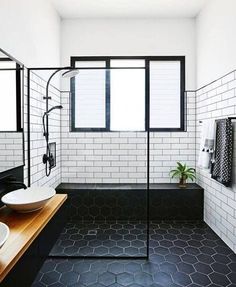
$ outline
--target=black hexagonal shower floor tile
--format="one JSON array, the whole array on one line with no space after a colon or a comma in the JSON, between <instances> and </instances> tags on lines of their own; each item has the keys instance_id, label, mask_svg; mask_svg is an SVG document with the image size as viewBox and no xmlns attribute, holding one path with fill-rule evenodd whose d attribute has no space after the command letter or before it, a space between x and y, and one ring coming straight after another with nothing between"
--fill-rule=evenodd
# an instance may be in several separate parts
<instances>
[{"instance_id":1,"label":"black hexagonal shower floor tile","mask_svg":"<svg viewBox=\"0 0 236 287\"><path fill-rule=\"evenodd\" d=\"M142 260L133 260L129 259L125 260L101 259L97 260L77 259L48 259L44 264L34 282L33 287L61 286L96 287L102 287L106 286L115 287L158 287L195 286L210 287L214 286L223 287L223 286L232 287L236 286L236 255L224 243L205 223L199 222L152 222L150 232L150 258L148 261ZM118 237L110 243L108 238L100 240L98 245L94 244L93 248L132 248L131 240L137 240L132 237L128 240L126 235L122 234L123 238ZM64 234L70 234L68 237L64 235L63 240L71 240L71 236L78 238L74 232L76 228L84 230L84 226L76 227L70 224L68 228L73 231ZM82 248L90 247L90 244L84 245L84 242L92 242L83 237L80 245L76 240L76 245ZM129 231L135 228L132 224L126 222L126 229ZM115 226L111 227L112 230L121 230L120 222ZM108 225L103 224L103 228L107 230ZM82 231L79 235L83 233L85 237L87 233ZM130 242L129 247L124 241ZM122 242L120 246L116 244ZM72 247L67 245L65 248Z\"/></svg>"},{"instance_id":2,"label":"black hexagonal shower floor tile","mask_svg":"<svg viewBox=\"0 0 236 287\"><path fill-rule=\"evenodd\" d=\"M72 222L68 222L50 253L51 256L102 256L131 256L129 257L137 256L139 257L146 256L146 243L147 241L146 224L140 221L112 221L108 222L100 221L94 222L83 222L85 223Z\"/></svg>"}]
</instances>

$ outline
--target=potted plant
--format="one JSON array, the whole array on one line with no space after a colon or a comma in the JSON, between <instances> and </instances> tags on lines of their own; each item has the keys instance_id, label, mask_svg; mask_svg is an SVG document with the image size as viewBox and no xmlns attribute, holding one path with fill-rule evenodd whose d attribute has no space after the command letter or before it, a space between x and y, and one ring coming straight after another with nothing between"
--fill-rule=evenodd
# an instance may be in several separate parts
<instances>
[{"instance_id":1,"label":"potted plant","mask_svg":"<svg viewBox=\"0 0 236 287\"><path fill-rule=\"evenodd\" d=\"M171 178L179 178L179 187L182 188L186 188L187 179L191 179L193 182L196 177L195 173L196 173L195 169L193 168L189 168L186 164L182 164L179 162L177 162L177 168L170 171Z\"/></svg>"}]
</instances>

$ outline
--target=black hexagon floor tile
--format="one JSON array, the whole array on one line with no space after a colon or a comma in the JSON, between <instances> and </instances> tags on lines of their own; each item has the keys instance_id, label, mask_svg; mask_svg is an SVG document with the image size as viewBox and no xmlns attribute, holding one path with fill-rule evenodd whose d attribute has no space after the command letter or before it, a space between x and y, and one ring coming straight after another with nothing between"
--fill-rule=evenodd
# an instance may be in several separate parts
<instances>
[{"instance_id":1,"label":"black hexagon floor tile","mask_svg":"<svg viewBox=\"0 0 236 287\"><path fill-rule=\"evenodd\" d=\"M90 287L102 287L106 286L115 287L181 287L185 286L190 287L232 287L236 286L236 254L230 249L225 244L205 223L199 222L153 222L150 226L150 257L148 261L144 260L122 259L100 259L94 260L70 258L66 259L56 259L52 258L45 261L33 284L33 287L63 287L67 286ZM63 248L63 252L68 248L77 246L86 253L86 249L90 252L90 248L97 249L99 254L108 254L112 252L116 254L123 254L120 250L132 250L132 254L136 253L138 248L144 250L142 243L146 244L143 239L137 239L137 235L141 231L129 232L137 228L144 231L145 227L142 222L137 223L131 222L115 222L111 223L90 223L89 228L100 227L107 231L90 239L87 235L85 225L80 223L76 226L70 223L59 239L66 242ZM69 239L75 242L73 246L68 246ZM134 246L136 240L140 240L138 246ZM127 231L115 233L123 228ZM57 247L64 245L57 242ZM58 250L54 245L54 251ZM79 229L83 232L78 233Z\"/></svg>"},{"instance_id":2,"label":"black hexagon floor tile","mask_svg":"<svg viewBox=\"0 0 236 287\"><path fill-rule=\"evenodd\" d=\"M71 222L67 223L59 238L50 253L51 256L102 256L129 256L131 257L136 256L141 257L146 255L147 238L146 223L139 221L113 221L107 222L101 221L99 222Z\"/></svg>"}]
</instances>

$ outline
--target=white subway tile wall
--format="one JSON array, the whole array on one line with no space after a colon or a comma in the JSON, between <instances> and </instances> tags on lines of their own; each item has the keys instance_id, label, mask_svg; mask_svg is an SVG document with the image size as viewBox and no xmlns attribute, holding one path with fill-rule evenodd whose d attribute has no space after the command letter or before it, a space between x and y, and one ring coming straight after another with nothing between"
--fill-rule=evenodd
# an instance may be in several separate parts
<instances>
[{"instance_id":1,"label":"white subway tile wall","mask_svg":"<svg viewBox=\"0 0 236 287\"><path fill-rule=\"evenodd\" d=\"M147 169L146 165L147 155L147 134L144 132L70 132L69 110L70 102L69 94L62 93L61 98L63 107L62 114L61 140L62 146L62 182L95 183L147 183ZM186 162L190 166L195 167L195 93L187 93L187 132L152 132L150 135L150 183L171 182L176 182L170 178L169 171L176 166L176 161Z\"/></svg>"},{"instance_id":2,"label":"white subway tile wall","mask_svg":"<svg viewBox=\"0 0 236 287\"><path fill-rule=\"evenodd\" d=\"M6 171L6 170L23 165L23 137L22 132L12 132L8 133L2 132L0 134L0 151L1 149L0 158L0 172Z\"/></svg>"},{"instance_id":3,"label":"white subway tile wall","mask_svg":"<svg viewBox=\"0 0 236 287\"><path fill-rule=\"evenodd\" d=\"M220 184L215 180L211 179L210 174L203 170L204 169L197 168L197 181L205 190L204 202L205 200L204 213L204 219L209 226L236 252L236 174L235 176L236 168L236 154L234 151L233 162L233 184L232 188L227 188ZM197 116L196 139L196 154L198 157L200 143L201 125L198 121L203 121L207 119L211 119L224 118L230 116L236 116L236 73L232 72L221 79L201 89L196 92L196 112ZM234 149L236 145L236 133L234 132ZM234 131L236 130L236 121L234 124Z\"/></svg>"},{"instance_id":4,"label":"white subway tile wall","mask_svg":"<svg viewBox=\"0 0 236 287\"><path fill-rule=\"evenodd\" d=\"M46 178L45 171L45 166L42 162L42 158L46 148L45 138L43 136L42 116L46 108L46 102L43 98L45 94L46 81L36 74L31 71L30 78L30 96L31 94L30 102L30 152L31 160L30 158L31 180L31 186L43 186L45 185L55 187L61 183L61 136L60 131L61 127L60 116L60 110L55 110L49 114L49 142L56 142L56 167L51 170L51 175ZM60 91L51 85L49 91L49 96L52 98L49 101L49 108L61 104L60 99ZM27 95L25 95L25 135L26 141L25 145L26 149L26 165L24 170L25 182L26 184L28 179L27 174L28 170L27 161L27 112ZM27 89L25 86L25 93L27 93Z\"/></svg>"}]
</instances>

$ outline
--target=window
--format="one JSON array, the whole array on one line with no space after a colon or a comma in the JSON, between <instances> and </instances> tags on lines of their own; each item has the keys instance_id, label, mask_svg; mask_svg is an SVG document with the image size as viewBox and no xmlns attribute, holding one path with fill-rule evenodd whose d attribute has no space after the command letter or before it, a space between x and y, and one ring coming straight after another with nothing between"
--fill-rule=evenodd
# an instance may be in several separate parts
<instances>
[{"instance_id":1,"label":"window","mask_svg":"<svg viewBox=\"0 0 236 287\"><path fill-rule=\"evenodd\" d=\"M95 62L91 61L82 61L76 63L75 67L80 68L90 68L88 69L81 69L78 77L73 78L73 85L76 96L73 103L74 111L74 123L77 128L91 129L98 129L96 128L105 129L106 127L106 71L105 67L106 65L105 61L99 61ZM96 68L100 67L105 69L92 69L96 67Z\"/></svg>"},{"instance_id":2,"label":"window","mask_svg":"<svg viewBox=\"0 0 236 287\"><path fill-rule=\"evenodd\" d=\"M111 69L110 72L110 131L145 131L145 60L110 60L110 68L121 68L119 69ZM128 69L130 68L138 68L136 69Z\"/></svg>"},{"instance_id":3,"label":"window","mask_svg":"<svg viewBox=\"0 0 236 287\"><path fill-rule=\"evenodd\" d=\"M184 82L185 73L184 68L185 64L184 57L178 57L89 57L72 57L72 66L80 69L79 74L71 80L72 102L71 108L72 112L72 131L146 131L148 122L150 131L184 131ZM150 107L148 111L148 103L150 103ZM147 119L149 111L149 121Z\"/></svg>"},{"instance_id":4,"label":"window","mask_svg":"<svg viewBox=\"0 0 236 287\"><path fill-rule=\"evenodd\" d=\"M180 61L157 61L153 60L155 61L150 61L150 128L181 128L181 95L180 90L181 86L180 67Z\"/></svg>"}]
</instances>

